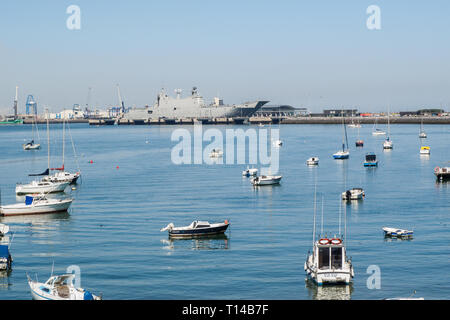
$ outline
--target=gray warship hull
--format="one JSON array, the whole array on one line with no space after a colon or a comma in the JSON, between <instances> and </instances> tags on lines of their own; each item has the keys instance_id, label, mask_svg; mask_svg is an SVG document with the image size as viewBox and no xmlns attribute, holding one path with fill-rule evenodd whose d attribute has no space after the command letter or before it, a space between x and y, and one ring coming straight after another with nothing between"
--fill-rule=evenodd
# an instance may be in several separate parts
<instances>
[{"instance_id":1,"label":"gray warship hull","mask_svg":"<svg viewBox=\"0 0 450 320\"><path fill-rule=\"evenodd\" d=\"M259 101L249 102L237 105L224 105L220 99L216 98L214 103L207 105L204 102L202 97L198 95L195 86L191 96L186 98L180 98L180 94L175 98L169 97L163 91L159 94L153 107L139 108L134 108L123 114L121 118L128 120L134 120L169 119L187 119L191 118L196 119L227 118L240 117L249 117L269 101Z\"/></svg>"}]
</instances>

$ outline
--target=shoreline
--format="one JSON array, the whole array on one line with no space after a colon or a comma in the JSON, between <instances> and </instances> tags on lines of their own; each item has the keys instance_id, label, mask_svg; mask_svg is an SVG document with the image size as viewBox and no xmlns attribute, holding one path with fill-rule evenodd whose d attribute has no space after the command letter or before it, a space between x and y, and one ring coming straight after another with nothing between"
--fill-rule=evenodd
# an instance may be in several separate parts
<instances>
[{"instance_id":1,"label":"shoreline","mask_svg":"<svg viewBox=\"0 0 450 320\"><path fill-rule=\"evenodd\" d=\"M338 117L310 117L274 118L264 117L266 118L256 117L249 118L223 118L201 119L188 118L182 119L165 119L137 120L137 121L122 119L118 120L114 119L75 119L65 120L69 123L85 123L96 126L105 125L184 125L200 123L207 125L222 124L265 124L263 125L273 124L342 124L342 118ZM450 117L425 117L390 117L390 124L421 124L423 120L423 124L450 124ZM388 117L359 117L357 118L345 118L345 123L348 124L352 123L369 124L373 125L376 120L378 124L387 124ZM51 119L48 124L62 124L64 120L58 119ZM31 119L24 119L23 124L28 125L33 123ZM38 120L37 124L46 124L46 120ZM12 125L16 126L21 124L0 124L5 126Z\"/></svg>"}]
</instances>

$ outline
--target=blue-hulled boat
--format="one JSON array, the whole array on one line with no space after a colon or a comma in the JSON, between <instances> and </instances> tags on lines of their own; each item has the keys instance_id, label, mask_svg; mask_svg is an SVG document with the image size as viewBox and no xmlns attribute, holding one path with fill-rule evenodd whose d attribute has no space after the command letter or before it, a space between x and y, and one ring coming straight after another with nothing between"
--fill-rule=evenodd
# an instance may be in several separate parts
<instances>
[{"instance_id":1,"label":"blue-hulled boat","mask_svg":"<svg viewBox=\"0 0 450 320\"><path fill-rule=\"evenodd\" d=\"M230 223L226 220L222 223L215 223L211 224L206 221L197 221L192 222L189 226L181 227L175 227L173 223L169 223L166 227L161 229L160 232L168 231L170 237L190 237L207 236L217 234L223 234L227 229Z\"/></svg>"},{"instance_id":2,"label":"blue-hulled boat","mask_svg":"<svg viewBox=\"0 0 450 320\"><path fill-rule=\"evenodd\" d=\"M376 155L373 153L367 153L365 157L364 167L373 167L378 165L378 161Z\"/></svg>"}]
</instances>

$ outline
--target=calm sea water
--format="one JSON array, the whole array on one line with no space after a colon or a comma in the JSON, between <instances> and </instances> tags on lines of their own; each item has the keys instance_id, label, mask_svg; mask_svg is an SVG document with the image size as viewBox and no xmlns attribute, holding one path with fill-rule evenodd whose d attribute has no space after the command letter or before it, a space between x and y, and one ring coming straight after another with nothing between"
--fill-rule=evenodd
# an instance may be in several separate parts
<instances>
[{"instance_id":1,"label":"calm sea water","mask_svg":"<svg viewBox=\"0 0 450 320\"><path fill-rule=\"evenodd\" d=\"M11 251L14 260L12 273L0 276L0 299L31 299L26 279L26 272L42 281L48 280L54 262L54 273L64 273L69 265L78 265L81 270L81 285L95 293L103 293L104 299L318 299L323 298L380 299L389 297L408 296L416 289L418 296L428 299L450 299L450 183L437 183L432 168L450 161L450 126L430 125L425 127L429 137L423 142L431 147L431 157L420 157L419 125L393 125L391 129L394 151L382 151L383 137L372 137L372 126L363 126L360 133L366 144L362 149L354 148L358 129L348 129L351 155L348 161L333 161L332 156L341 146L342 127L338 125L281 125L280 173L284 176L280 185L254 189L247 178L240 176L246 165L175 165L171 162L172 132L176 126L141 126L89 127L86 123L70 126L83 176L75 191L67 191L76 199L68 214L0 218L0 222L9 224L14 234ZM338 233L339 227L340 193L351 187L364 187L366 200L346 205L348 249L356 271L353 286L318 288L306 282L303 265L312 242L313 204L315 180L317 181L318 217L319 222L323 198L325 230L330 234ZM16 203L15 182L29 182L28 174L42 172L47 166L46 126L40 126L42 150L24 152L20 145L31 137L31 126L0 126L0 183L2 204ZM177 226L187 225L196 219L217 222L228 219L232 225L224 238L201 240L169 240L166 232L158 231L172 221ZM415 235L411 241L385 240L381 229L384 225L414 229ZM51 166L61 166L61 125L51 125ZM365 284L369 276L366 271L370 265L378 265L381 271L381 289L369 290ZM374 151L380 159L379 168L367 169L362 164L365 152ZM66 156L66 169L73 170L77 168L70 141L67 135ZM313 168L307 167L304 161L311 156L319 156L320 166ZM246 128L249 126L203 126L220 130Z\"/></svg>"}]
</instances>

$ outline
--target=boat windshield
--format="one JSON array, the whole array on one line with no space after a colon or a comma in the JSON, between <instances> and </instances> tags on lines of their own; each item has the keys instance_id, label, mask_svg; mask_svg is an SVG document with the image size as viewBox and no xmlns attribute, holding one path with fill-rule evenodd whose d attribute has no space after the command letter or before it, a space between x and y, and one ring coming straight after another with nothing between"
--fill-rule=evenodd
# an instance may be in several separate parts
<instances>
[{"instance_id":1,"label":"boat windshield","mask_svg":"<svg viewBox=\"0 0 450 320\"><path fill-rule=\"evenodd\" d=\"M320 247L319 250L319 269L329 269L330 259L330 248L328 247Z\"/></svg>"},{"instance_id":2,"label":"boat windshield","mask_svg":"<svg viewBox=\"0 0 450 320\"><path fill-rule=\"evenodd\" d=\"M335 247L331 248L331 264L332 268L339 269L343 268L342 267L342 247Z\"/></svg>"}]
</instances>

